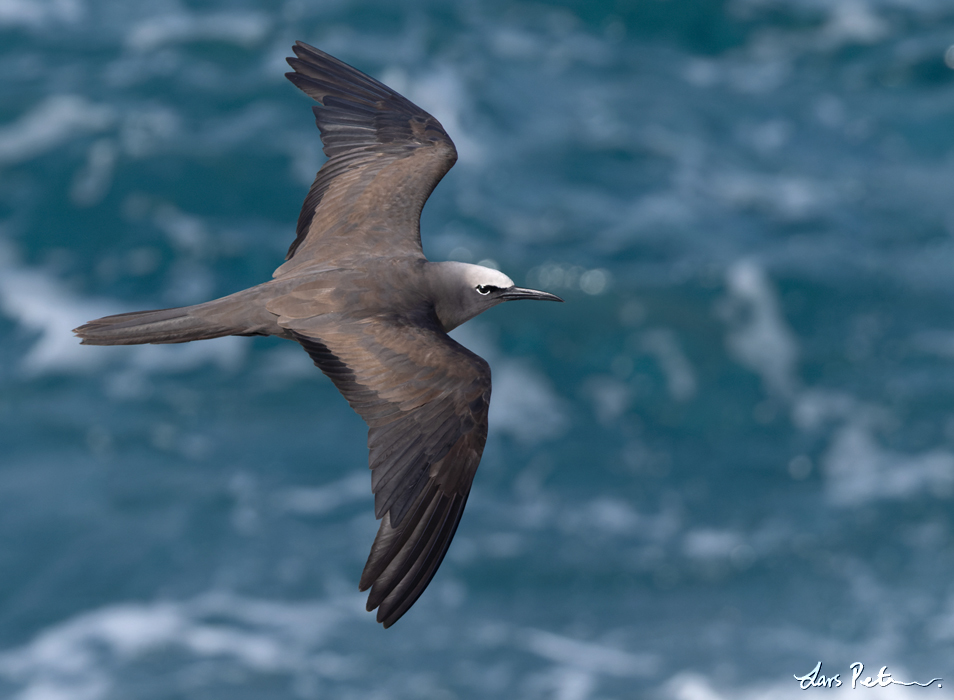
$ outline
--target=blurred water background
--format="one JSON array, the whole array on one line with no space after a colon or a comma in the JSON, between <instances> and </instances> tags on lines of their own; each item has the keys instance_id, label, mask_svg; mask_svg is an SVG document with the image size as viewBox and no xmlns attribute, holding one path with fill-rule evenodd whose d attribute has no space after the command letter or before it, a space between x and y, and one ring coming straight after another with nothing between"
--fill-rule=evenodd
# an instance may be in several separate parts
<instances>
[{"instance_id":1,"label":"blurred water background","mask_svg":"<svg viewBox=\"0 0 954 700\"><path fill-rule=\"evenodd\" d=\"M850 694L848 664L859 660L872 675L884 664L901 681L954 677L954 196L954 6L947 0L566 0L556 3L206 0L0 0L0 503L0 697L24 700L103 700L195 698L649 698L705 700L803 697L794 678L817 664L846 682L825 696ZM457 143L461 158L424 209L424 251L433 259L492 260L519 282L565 295L566 305L511 305L488 312L455 334L492 363L495 384L488 447L455 543L430 588L405 618L386 632L366 612L356 582L375 531L363 425L300 348L286 341L232 338L180 346L80 348L69 329L106 313L195 303L265 281L284 257L306 189L322 159L309 101L281 76L294 39L307 41L382 79L437 116ZM882 698L954 697L944 689L886 687Z\"/></svg>"}]
</instances>

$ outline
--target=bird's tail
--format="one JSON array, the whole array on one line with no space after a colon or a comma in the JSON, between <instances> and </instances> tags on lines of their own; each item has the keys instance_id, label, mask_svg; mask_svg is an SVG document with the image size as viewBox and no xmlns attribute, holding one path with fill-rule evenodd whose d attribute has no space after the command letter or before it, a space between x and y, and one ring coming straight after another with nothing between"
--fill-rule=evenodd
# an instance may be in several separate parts
<instances>
[{"instance_id":1,"label":"bird's tail","mask_svg":"<svg viewBox=\"0 0 954 700\"><path fill-rule=\"evenodd\" d=\"M232 334L230 329L209 322L200 316L191 313L192 306L159 310L134 312L109 316L92 321L73 330L82 339L81 343L89 345L122 345L152 343L177 343L219 337Z\"/></svg>"},{"instance_id":2,"label":"bird's tail","mask_svg":"<svg viewBox=\"0 0 954 700\"><path fill-rule=\"evenodd\" d=\"M98 319L76 328L73 332L82 339L80 343L90 345L115 345L179 343L232 335L271 335L278 329L273 316L265 310L263 296L259 286L230 296L193 306L118 314Z\"/></svg>"}]
</instances>

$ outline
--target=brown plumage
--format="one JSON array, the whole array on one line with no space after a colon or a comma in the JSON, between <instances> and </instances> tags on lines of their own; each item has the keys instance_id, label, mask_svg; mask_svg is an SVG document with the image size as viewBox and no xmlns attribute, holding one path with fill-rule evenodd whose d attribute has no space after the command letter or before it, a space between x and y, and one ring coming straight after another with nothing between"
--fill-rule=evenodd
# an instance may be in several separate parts
<instances>
[{"instance_id":1,"label":"brown plumage","mask_svg":"<svg viewBox=\"0 0 954 700\"><path fill-rule=\"evenodd\" d=\"M93 321L75 330L84 344L101 345L184 342L227 335L273 335L299 342L369 426L368 444L376 517L382 521L360 580L360 590L369 590L368 611L378 608L377 619L388 628L410 608L428 585L444 557L460 521L487 436L491 383L488 363L447 336L449 330L503 301L518 299L560 300L552 294L519 288L503 273L471 264L427 262L421 247L419 220L422 207L436 185L457 159L455 147L437 120L379 82L309 45L297 42L287 78L319 103L314 111L328 161L322 166L305 200L285 263L276 270L273 280L226 297L188 307L122 314Z\"/></svg>"}]
</instances>

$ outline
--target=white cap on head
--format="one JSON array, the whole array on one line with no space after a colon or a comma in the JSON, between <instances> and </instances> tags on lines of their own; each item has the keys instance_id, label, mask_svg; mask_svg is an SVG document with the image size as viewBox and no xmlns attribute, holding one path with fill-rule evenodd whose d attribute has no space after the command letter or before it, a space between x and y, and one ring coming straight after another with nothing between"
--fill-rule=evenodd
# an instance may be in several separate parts
<instances>
[{"instance_id":1,"label":"white cap on head","mask_svg":"<svg viewBox=\"0 0 954 700\"><path fill-rule=\"evenodd\" d=\"M471 286L488 285L504 289L509 288L514 286L514 282L506 275L498 270L478 265L463 263L454 263L455 266L460 266L457 271L460 276Z\"/></svg>"}]
</instances>

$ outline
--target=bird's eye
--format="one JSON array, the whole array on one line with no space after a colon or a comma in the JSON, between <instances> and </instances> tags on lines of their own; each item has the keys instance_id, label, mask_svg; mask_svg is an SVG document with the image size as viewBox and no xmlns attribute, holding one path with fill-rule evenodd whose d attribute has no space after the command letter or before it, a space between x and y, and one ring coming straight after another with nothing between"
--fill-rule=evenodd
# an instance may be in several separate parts
<instances>
[{"instance_id":1,"label":"bird's eye","mask_svg":"<svg viewBox=\"0 0 954 700\"><path fill-rule=\"evenodd\" d=\"M479 285L475 288L477 292L482 295L488 295L493 291L495 291L499 288L491 285Z\"/></svg>"}]
</instances>

